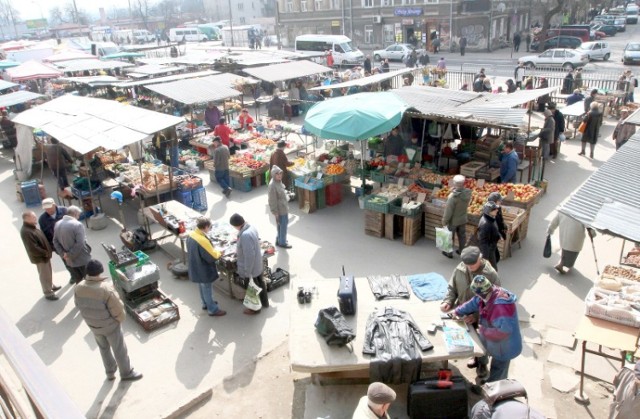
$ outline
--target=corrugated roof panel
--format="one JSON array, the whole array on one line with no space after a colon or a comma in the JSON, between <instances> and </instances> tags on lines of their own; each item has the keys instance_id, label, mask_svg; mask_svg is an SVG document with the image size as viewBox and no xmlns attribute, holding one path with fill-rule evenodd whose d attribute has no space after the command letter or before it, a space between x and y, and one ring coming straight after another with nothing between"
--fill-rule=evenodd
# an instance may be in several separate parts
<instances>
[{"instance_id":1,"label":"corrugated roof panel","mask_svg":"<svg viewBox=\"0 0 640 419\"><path fill-rule=\"evenodd\" d=\"M616 212L611 208L603 208L604 204L616 202L624 205L618 207L636 210L640 208L640 171L637 163L640 158L640 134L636 134L593 174L587 180L570 198L559 210L563 213L575 219L588 226L607 231L634 241L640 241L640 233L636 230L629 228L630 223L639 224L635 218L605 216Z\"/></svg>"},{"instance_id":2,"label":"corrugated roof panel","mask_svg":"<svg viewBox=\"0 0 640 419\"><path fill-rule=\"evenodd\" d=\"M181 80L173 82L146 86L146 88L164 96L182 103L187 104L205 103L211 101L220 101L227 98L239 96L242 93L226 85L211 81L209 77L216 77L215 75L203 78Z\"/></svg>"},{"instance_id":3,"label":"corrugated roof panel","mask_svg":"<svg viewBox=\"0 0 640 419\"><path fill-rule=\"evenodd\" d=\"M304 59L299 61L289 62L258 67L244 69L244 72L252 76L265 81L272 82L287 80L318 74L325 73L334 71L330 68Z\"/></svg>"}]
</instances>

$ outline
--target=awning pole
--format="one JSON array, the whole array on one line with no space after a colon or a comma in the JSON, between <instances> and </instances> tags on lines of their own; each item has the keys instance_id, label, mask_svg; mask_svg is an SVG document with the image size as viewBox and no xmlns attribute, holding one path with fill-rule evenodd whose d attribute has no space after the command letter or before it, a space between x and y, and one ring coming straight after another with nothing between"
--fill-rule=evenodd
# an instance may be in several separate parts
<instances>
[{"instance_id":1,"label":"awning pole","mask_svg":"<svg viewBox=\"0 0 640 419\"><path fill-rule=\"evenodd\" d=\"M420 161L422 166L423 161L422 160L424 145L424 138L426 130L426 120L427 119L423 118L423 125L421 141L420 150ZM414 156L414 160L415 162L415 158Z\"/></svg>"},{"instance_id":2,"label":"awning pole","mask_svg":"<svg viewBox=\"0 0 640 419\"><path fill-rule=\"evenodd\" d=\"M619 264L622 264L622 260L624 252L624 248L626 243L626 239L623 238L623 240L620 252L619 260Z\"/></svg>"}]
</instances>

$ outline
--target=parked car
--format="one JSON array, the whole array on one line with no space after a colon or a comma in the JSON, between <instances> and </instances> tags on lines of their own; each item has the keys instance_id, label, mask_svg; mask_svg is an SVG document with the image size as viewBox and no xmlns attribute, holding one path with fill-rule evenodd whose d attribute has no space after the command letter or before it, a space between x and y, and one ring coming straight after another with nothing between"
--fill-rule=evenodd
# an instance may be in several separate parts
<instances>
[{"instance_id":1,"label":"parked car","mask_svg":"<svg viewBox=\"0 0 640 419\"><path fill-rule=\"evenodd\" d=\"M413 45L409 44L395 44L391 45L384 49L374 51L373 56L374 60L378 61L386 59L399 61L403 61L404 57L408 56L411 52L415 49L419 57L423 50L421 49L416 49Z\"/></svg>"},{"instance_id":2,"label":"parked car","mask_svg":"<svg viewBox=\"0 0 640 419\"><path fill-rule=\"evenodd\" d=\"M545 51L552 48L561 48L574 49L581 45L583 42L581 38L570 36L556 36L546 39L542 44L542 50ZM539 46L538 42L534 41L530 46L535 50L539 50L538 46Z\"/></svg>"},{"instance_id":3,"label":"parked car","mask_svg":"<svg viewBox=\"0 0 640 419\"><path fill-rule=\"evenodd\" d=\"M590 60L599 59L606 61L611 57L611 51L608 42L600 41L583 42L575 51L587 54Z\"/></svg>"},{"instance_id":4,"label":"parked car","mask_svg":"<svg viewBox=\"0 0 640 419\"><path fill-rule=\"evenodd\" d=\"M618 30L618 32L625 32L626 30L626 19L623 15L622 17L616 17L613 24Z\"/></svg>"},{"instance_id":5,"label":"parked car","mask_svg":"<svg viewBox=\"0 0 640 419\"><path fill-rule=\"evenodd\" d=\"M524 56L518 59L518 63L523 63L528 68L545 67L556 68L560 68L564 70L568 70L584 66L589 62L589 58L587 54L568 49L550 49L537 55Z\"/></svg>"},{"instance_id":6,"label":"parked car","mask_svg":"<svg viewBox=\"0 0 640 419\"><path fill-rule=\"evenodd\" d=\"M618 30L616 26L607 24L601 24L594 27L595 30L598 31L604 32L607 36L615 36L618 32Z\"/></svg>"},{"instance_id":7,"label":"parked car","mask_svg":"<svg viewBox=\"0 0 640 419\"><path fill-rule=\"evenodd\" d=\"M624 47L622 61L624 65L631 64L640 63L640 42L630 42Z\"/></svg>"}]
</instances>

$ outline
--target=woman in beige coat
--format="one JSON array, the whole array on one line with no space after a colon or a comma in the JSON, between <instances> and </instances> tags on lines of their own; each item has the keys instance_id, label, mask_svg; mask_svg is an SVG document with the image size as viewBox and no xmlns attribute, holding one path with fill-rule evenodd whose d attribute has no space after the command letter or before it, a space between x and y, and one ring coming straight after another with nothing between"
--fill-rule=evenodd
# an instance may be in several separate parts
<instances>
[{"instance_id":1,"label":"woman in beige coat","mask_svg":"<svg viewBox=\"0 0 640 419\"><path fill-rule=\"evenodd\" d=\"M594 237L595 233L592 229L586 229L584 225L578 221L562 213L558 212L551 222L547 230L547 234L550 235L559 227L559 235L561 250L561 258L558 264L554 267L561 275L569 272L564 270L565 266L569 270L573 267L578 256L583 246L586 235L586 231L589 230L589 236Z\"/></svg>"}]
</instances>

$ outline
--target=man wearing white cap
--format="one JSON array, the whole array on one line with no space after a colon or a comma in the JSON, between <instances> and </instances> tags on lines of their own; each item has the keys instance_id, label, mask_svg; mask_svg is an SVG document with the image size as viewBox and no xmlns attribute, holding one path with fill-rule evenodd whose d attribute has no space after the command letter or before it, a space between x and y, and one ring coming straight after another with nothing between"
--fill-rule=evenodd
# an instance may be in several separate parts
<instances>
[{"instance_id":1,"label":"man wearing white cap","mask_svg":"<svg viewBox=\"0 0 640 419\"><path fill-rule=\"evenodd\" d=\"M386 385L380 382L374 382L369 385L367 395L361 398L353 414L352 419L372 419L389 418L388 410L392 402L396 400L396 395L395 391Z\"/></svg>"},{"instance_id":2,"label":"man wearing white cap","mask_svg":"<svg viewBox=\"0 0 640 419\"><path fill-rule=\"evenodd\" d=\"M268 189L268 203L270 210L275 217L277 226L276 246L287 249L292 247L287 241L288 217L288 199L283 181L283 170L276 165L273 165L271 171L271 180Z\"/></svg>"},{"instance_id":3,"label":"man wearing white cap","mask_svg":"<svg viewBox=\"0 0 640 419\"><path fill-rule=\"evenodd\" d=\"M468 221L467 216L467 211L472 195L471 190L464 187L465 177L461 175L456 175L453 179L453 189L448 197L442 221L443 226L446 226L453 234L458 236L459 247L456 252L459 256L466 244L466 235L465 228ZM453 252L441 252L449 258L453 258Z\"/></svg>"}]
</instances>

